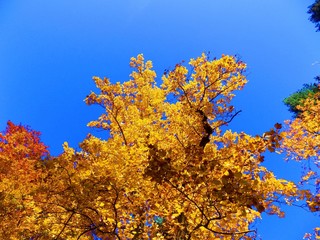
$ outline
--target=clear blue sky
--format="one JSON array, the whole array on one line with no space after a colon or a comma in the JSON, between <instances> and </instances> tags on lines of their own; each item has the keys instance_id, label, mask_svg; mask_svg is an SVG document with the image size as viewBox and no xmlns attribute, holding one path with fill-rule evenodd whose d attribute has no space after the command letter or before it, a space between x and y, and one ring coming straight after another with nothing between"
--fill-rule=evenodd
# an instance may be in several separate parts
<instances>
[{"instance_id":1,"label":"clear blue sky","mask_svg":"<svg viewBox=\"0 0 320 240\"><path fill-rule=\"evenodd\" d=\"M49 146L52 154L57 156L62 150L61 144L66 141L76 148L89 131L102 137L108 134L91 130L86 127L87 122L98 117L101 112L99 108L86 106L83 100L90 91L95 89L91 76L108 76L114 82L128 80L131 69L127 66L131 57L143 52L146 58L153 60L159 79L165 69L173 66L178 62L200 55L204 51L210 51L212 56L218 57L222 54L238 54L248 65L247 75L249 82L245 89L238 94L234 104L243 111L230 126L234 131L245 131L251 134L259 134L270 129L276 123L292 117L281 101L305 83L312 82L314 77L320 74L320 64L313 64L320 61L320 32L316 32L313 24L308 21L307 6L313 3L313 0L193 0L138 0L132 1L90 0L62 0L46 1L42 0L16 1L0 0L0 129L4 130L7 120L28 125L42 132L42 140ZM302 239L303 233L316 226L320 219L298 208L289 208L286 219L264 216L257 224L258 232L263 239L282 240ZM281 156L268 155L265 164L273 170L278 177L296 180L301 172L299 166L294 163L284 163Z\"/></svg>"}]
</instances>

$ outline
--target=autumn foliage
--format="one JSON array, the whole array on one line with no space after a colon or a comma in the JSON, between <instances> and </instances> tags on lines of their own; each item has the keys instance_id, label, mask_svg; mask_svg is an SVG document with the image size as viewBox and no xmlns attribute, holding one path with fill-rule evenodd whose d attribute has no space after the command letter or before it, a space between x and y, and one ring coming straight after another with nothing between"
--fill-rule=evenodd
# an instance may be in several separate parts
<instances>
[{"instance_id":1,"label":"autumn foliage","mask_svg":"<svg viewBox=\"0 0 320 240\"><path fill-rule=\"evenodd\" d=\"M320 182L319 178L320 158L320 91L315 94L310 94L310 96L297 107L301 113L297 118L292 121L287 121L287 131L284 132L285 136L282 147L287 156L288 159L292 159L304 162L304 174L301 180L301 184L313 182L314 188L313 193L309 191L305 191L308 205L311 211L315 212L320 211Z\"/></svg>"},{"instance_id":2,"label":"autumn foliage","mask_svg":"<svg viewBox=\"0 0 320 240\"><path fill-rule=\"evenodd\" d=\"M90 135L80 144L81 150L76 151L65 143L63 152L60 156L43 159L47 151L35 132L9 123L6 132L0 136L1 186L1 220L5 223L0 230L0 236L5 239L92 239L94 234L104 239L254 239L257 233L250 226L263 212L284 217L278 199L289 205L298 198L307 199L311 210L318 211L317 195L301 190L292 182L278 178L262 164L266 151L285 149L290 157L303 158L315 157L318 164L319 148L319 122L308 115L313 111L311 102L305 118L301 118L299 123L292 122L287 132L282 132L280 123L261 136L251 136L243 132L238 133L230 130L229 123L240 113L231 104L236 91L241 90L247 82L244 73L246 65L232 56L223 56L219 59L210 60L204 53L200 58L191 59L188 66L178 64L171 70L164 73L161 84L156 81L156 74L152 69L152 61L145 61L143 54L131 59L130 65L133 69L130 80L122 83L113 83L107 78L93 77L99 92L91 92L85 100L88 105L100 105L103 111L99 118L89 122L89 126L107 130L111 136L106 140ZM300 149L297 144L311 131L308 141L309 148ZM9 225L14 226L9 233L6 229ZM318 129L310 123L317 123Z\"/></svg>"},{"instance_id":3,"label":"autumn foliage","mask_svg":"<svg viewBox=\"0 0 320 240\"><path fill-rule=\"evenodd\" d=\"M33 226L38 211L35 203L34 194L41 178L42 171L37 167L41 164L41 160L47 153L47 147L40 141L39 137L40 133L19 125L14 125L10 120L4 133L0 133L0 222L0 239L26 239L33 235Z\"/></svg>"},{"instance_id":4,"label":"autumn foliage","mask_svg":"<svg viewBox=\"0 0 320 240\"><path fill-rule=\"evenodd\" d=\"M281 151L286 154L288 160L295 160L301 162L303 165L303 173L299 184L300 192L300 199L306 199L306 202L309 208L312 212L320 212L320 181L319 177L320 159L320 93L319 91L320 85L317 85L318 91L309 94L296 108L300 112L294 120L290 121L286 121L286 129L283 133L284 139L281 146ZM311 234L306 234L306 238L309 239L320 239L320 227L318 226L315 230L315 234L313 238ZM311 188L306 188L306 186L311 186Z\"/></svg>"}]
</instances>

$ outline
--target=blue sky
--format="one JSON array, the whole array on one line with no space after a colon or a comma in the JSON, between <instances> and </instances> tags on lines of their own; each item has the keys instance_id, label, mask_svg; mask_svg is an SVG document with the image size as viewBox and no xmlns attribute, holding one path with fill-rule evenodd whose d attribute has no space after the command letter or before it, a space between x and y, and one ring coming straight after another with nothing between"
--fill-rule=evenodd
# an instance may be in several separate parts
<instances>
[{"instance_id":1,"label":"blue sky","mask_svg":"<svg viewBox=\"0 0 320 240\"><path fill-rule=\"evenodd\" d=\"M305 83L312 82L314 77L320 74L320 59L320 32L316 32L313 24L308 21L307 7L314 2L310 0L240 0L236 1L226 0L138 0L132 1L90 0L58 0L52 1L34 0L24 1L20 0L12 1L0 0L0 128L4 130L7 120L28 125L42 132L42 140L49 146L52 154L57 156L62 150L62 143L66 141L76 148L89 131L101 137L107 137L106 133L93 131L86 127L87 122L98 117L101 112L99 108L86 106L83 100L90 91L95 89L91 76L109 77L114 82L128 80L131 71L128 65L130 57L143 53L146 58L152 60L159 79L164 70L173 66L177 63L199 55L204 51L210 51L212 56L220 57L222 53L239 55L248 65L247 75L249 82L245 89L237 94L235 104L242 112L229 127L236 131L244 131L251 134L260 134L268 130L275 124L292 117L281 101ZM290 208L285 219L265 216L257 225L262 239L301 239L305 232L316 226L319 219L299 208ZM297 180L301 169L296 163L285 163L280 156L268 155L265 164L273 170L277 176Z\"/></svg>"}]
</instances>

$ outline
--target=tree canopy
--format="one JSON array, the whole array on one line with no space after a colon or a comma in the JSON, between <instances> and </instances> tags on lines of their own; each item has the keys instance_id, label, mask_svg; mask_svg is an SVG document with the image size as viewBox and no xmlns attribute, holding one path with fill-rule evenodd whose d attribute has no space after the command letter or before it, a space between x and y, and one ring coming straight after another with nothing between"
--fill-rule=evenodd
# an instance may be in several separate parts
<instances>
[{"instance_id":1,"label":"tree canopy","mask_svg":"<svg viewBox=\"0 0 320 240\"><path fill-rule=\"evenodd\" d=\"M320 31L320 0L316 0L313 4L309 6L309 8L308 13L311 14L310 19L311 22L315 23L317 30L318 31Z\"/></svg>"},{"instance_id":2,"label":"tree canopy","mask_svg":"<svg viewBox=\"0 0 320 240\"><path fill-rule=\"evenodd\" d=\"M9 121L6 130L0 134L0 218L1 222L0 227L0 239L27 239L34 235L33 227L37 227L35 223L39 210L36 206L35 192L41 179L42 172L40 167L42 158L48 154L47 148L44 144L40 142L40 133L20 125L16 125Z\"/></svg>"},{"instance_id":3,"label":"tree canopy","mask_svg":"<svg viewBox=\"0 0 320 240\"><path fill-rule=\"evenodd\" d=\"M307 98L312 98L316 95L315 94L319 92L319 88L318 85L320 82L317 83L307 84L306 83L303 87L303 88L292 94L288 97L284 99L285 106L286 105L289 109L289 111L293 113L295 118L296 117L300 115L298 114L301 114L303 110L297 106L302 106L304 102ZM318 77L314 78L317 80Z\"/></svg>"},{"instance_id":4,"label":"tree canopy","mask_svg":"<svg viewBox=\"0 0 320 240\"><path fill-rule=\"evenodd\" d=\"M306 191L302 190L302 196L305 197L309 208L313 212L320 212L320 180L319 176L320 160L320 85L313 84L314 90L310 93L303 96L295 107L297 113L299 113L296 118L290 121L286 121L286 129L284 132L284 139L282 143L281 150L283 152L287 155L287 159L292 159L303 163L303 173L301 179L300 185L303 189L307 185L311 186L312 191ZM315 230L315 234L314 238L309 234L305 235L307 239L319 239L320 237L320 229L318 226Z\"/></svg>"},{"instance_id":5,"label":"tree canopy","mask_svg":"<svg viewBox=\"0 0 320 240\"><path fill-rule=\"evenodd\" d=\"M264 213L285 217L280 205L291 205L299 199L307 201L311 211L319 211L319 195L309 190L300 189L299 185L287 180L278 178L263 165L266 152L282 150L295 159L315 157L318 161L319 120L310 117L311 112L319 117L319 109L313 109L313 105L305 101L303 112L302 124L288 123L287 131L281 131L282 126L278 123L270 130L261 135L252 136L243 132L235 132L230 129L230 123L240 112L231 104L236 91L242 90L247 81L244 73L246 64L232 56L224 55L219 59L210 60L206 54L191 60L188 65L179 64L164 73L161 84L156 81L156 74L152 67L152 61L147 62L141 54L131 59L130 65L133 69L129 81L113 83L107 78L93 77L99 93L92 92L84 99L88 105L98 105L103 108L100 117L88 123L89 127L96 127L109 132L109 139L101 139L89 134L81 143L78 151L64 143L64 152L56 157L49 157L45 146L39 140L37 133L9 122L7 130L0 137L1 180L0 185L0 217L1 223L0 236L5 239L92 239L92 234L105 239L255 239L256 231L251 224ZM305 133L310 131L310 149L304 151ZM309 172L302 178L307 180L315 174ZM20 174L27 169L27 174Z\"/></svg>"}]
</instances>

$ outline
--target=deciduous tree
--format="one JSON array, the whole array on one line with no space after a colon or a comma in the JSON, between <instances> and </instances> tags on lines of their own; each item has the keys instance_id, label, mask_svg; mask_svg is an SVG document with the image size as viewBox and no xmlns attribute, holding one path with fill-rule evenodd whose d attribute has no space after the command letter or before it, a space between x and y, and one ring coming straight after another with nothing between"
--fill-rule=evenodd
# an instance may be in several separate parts
<instances>
[{"instance_id":1,"label":"deciduous tree","mask_svg":"<svg viewBox=\"0 0 320 240\"><path fill-rule=\"evenodd\" d=\"M36 230L35 219L40 209L36 207L34 196L35 191L41 179L41 171L39 167L41 164L41 159L48 153L47 148L44 144L40 142L40 133L20 125L16 125L9 121L6 130L0 134L0 223L0 239L27 239L34 234Z\"/></svg>"},{"instance_id":2,"label":"deciduous tree","mask_svg":"<svg viewBox=\"0 0 320 240\"><path fill-rule=\"evenodd\" d=\"M102 128L109 132L110 138L103 140L90 135L80 145L82 150L77 152L66 145L64 153L55 160L48 163L48 174L45 178L55 191L44 190L45 200L42 204L46 216L43 228L48 229L47 236L64 239L86 238L93 232L104 239L253 239L256 232L249 226L264 212L281 216L284 214L278 205L279 196L290 202L297 194L297 189L294 183L275 177L273 173L261 165L264 159L263 153L269 150L273 151L278 144L278 136L279 126L262 136L251 136L243 132L237 133L230 130L229 125L232 120L240 112L235 110L231 103L235 91L242 89L247 81L243 73L247 65L231 56L223 56L219 59L211 60L205 55L191 60L188 68L180 64L162 76L162 86L155 82L156 74L152 69L152 63L144 60L142 55L132 58L130 64L134 69L130 81L112 84L107 78L93 78L100 93L92 92L86 99L87 104L100 105L104 111L98 119L90 122L88 126Z\"/></svg>"},{"instance_id":3,"label":"deciduous tree","mask_svg":"<svg viewBox=\"0 0 320 240\"><path fill-rule=\"evenodd\" d=\"M294 160L302 162L303 166L304 166L300 184L300 189L308 189L306 190L301 190L301 198L305 198L309 208L312 212L320 212L320 182L319 178L320 158L320 96L319 85L317 85L317 90L309 94L300 104L295 107L299 113L296 118L291 121L287 121L286 124L287 129L283 133L282 151L287 154L287 160ZM320 238L319 232L320 228L318 227L316 231L317 239ZM311 235L307 233L306 238L311 240Z\"/></svg>"},{"instance_id":4,"label":"deciduous tree","mask_svg":"<svg viewBox=\"0 0 320 240\"><path fill-rule=\"evenodd\" d=\"M88 126L100 128L108 132L109 138L103 139L90 135L80 143L80 150L76 151L65 143L63 153L59 156L38 162L46 148L42 148L35 157L32 152L18 151L16 141L8 151L22 153L23 160L36 159L30 162L30 173L23 177L26 186L16 185L28 196L29 206L23 209L21 218L26 225L15 225L17 234L25 230L24 235L16 235L11 231L14 240L27 236L33 239L92 239L92 233L104 239L255 239L256 233L251 224L264 213L285 216L279 205L280 200L290 205L298 197L309 197L292 182L276 178L272 172L262 165L265 151L275 151L280 145L285 134L280 132L281 124L276 124L273 129L260 136L252 136L242 132L233 132L230 128L230 123L239 113L231 103L236 91L241 90L247 82L244 73L246 65L232 56L223 56L219 59L210 60L204 53L201 57L190 60L189 65L177 64L172 70L166 71L162 77L162 84L156 82L156 74L152 68L152 61L145 61L143 54L131 59L130 65L133 69L130 80L122 83L113 83L107 78L93 77L99 93L91 92L86 99L86 104L102 106L103 112L99 118L90 122ZM14 158L4 154L4 164ZM2 149L8 146L8 141L3 137ZM16 193L19 201L25 202L25 198ZM12 223L6 218L4 219L6 228ZM27 150L30 144L22 144ZM0 182L3 189L6 182ZM14 179L9 186L16 184ZM18 175L19 170L11 175Z\"/></svg>"}]
</instances>

